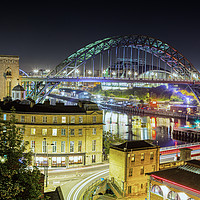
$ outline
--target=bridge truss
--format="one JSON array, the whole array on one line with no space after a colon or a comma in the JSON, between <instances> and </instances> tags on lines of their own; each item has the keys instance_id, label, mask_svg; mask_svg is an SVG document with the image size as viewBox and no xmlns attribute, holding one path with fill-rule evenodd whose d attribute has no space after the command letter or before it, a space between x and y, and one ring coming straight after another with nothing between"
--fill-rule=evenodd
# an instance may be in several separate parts
<instances>
[{"instance_id":1,"label":"bridge truss","mask_svg":"<svg viewBox=\"0 0 200 200\"><path fill-rule=\"evenodd\" d=\"M84 82L88 81L89 82L94 78L100 77L99 79L108 81L113 82L113 78L117 82L129 80L135 81L140 80L148 81L149 80L155 80L159 82L172 80L176 83L176 80L183 81L193 81L198 82L200 75L198 71L183 55L170 45L162 41L152 37L141 35L129 35L125 36L118 36L102 39L88 45L80 49L65 59L51 71L47 75L46 77L40 80L38 79L33 81L33 77L29 79L31 81L24 80L24 85L27 89L27 96L33 96L36 101L39 102L43 101L48 94L63 81L69 81L70 78L76 77L76 81L81 81L79 77L85 78ZM158 76L159 72L162 72L162 76Z\"/></svg>"}]
</instances>

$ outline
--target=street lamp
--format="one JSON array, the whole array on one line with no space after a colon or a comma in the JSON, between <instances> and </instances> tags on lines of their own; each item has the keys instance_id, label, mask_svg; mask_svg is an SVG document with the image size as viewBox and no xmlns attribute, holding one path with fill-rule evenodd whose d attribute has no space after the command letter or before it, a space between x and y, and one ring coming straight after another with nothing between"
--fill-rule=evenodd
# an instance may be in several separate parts
<instances>
[{"instance_id":1,"label":"street lamp","mask_svg":"<svg viewBox=\"0 0 200 200\"><path fill-rule=\"evenodd\" d=\"M48 144L46 138L44 138L45 143L45 147L47 155L47 164L46 169L44 165L44 173L46 180L46 188L48 184L48 169L49 165L48 162L49 164L48 153L48 145L54 145L52 144Z\"/></svg>"}]
</instances>

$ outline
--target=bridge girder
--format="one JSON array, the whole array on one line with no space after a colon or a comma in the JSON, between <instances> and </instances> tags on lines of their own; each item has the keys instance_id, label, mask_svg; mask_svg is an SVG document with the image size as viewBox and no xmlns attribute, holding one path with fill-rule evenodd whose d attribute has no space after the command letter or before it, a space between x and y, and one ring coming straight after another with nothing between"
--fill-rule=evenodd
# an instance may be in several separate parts
<instances>
[{"instance_id":1,"label":"bridge girder","mask_svg":"<svg viewBox=\"0 0 200 200\"><path fill-rule=\"evenodd\" d=\"M135 48L139 48L158 57L174 70L176 72L180 75L186 77L184 78L191 79L192 74L196 74L196 78L200 75L197 69L192 65L190 61L186 58L177 50L168 44L162 41L152 37L141 35L129 35L125 36L116 36L99 40L84 47L80 49L76 52L71 55L54 68L46 77L66 77L73 73L78 67L86 62L92 58L103 52L111 49L120 47L125 46L131 46ZM67 69L67 73L63 74L63 71Z\"/></svg>"}]
</instances>

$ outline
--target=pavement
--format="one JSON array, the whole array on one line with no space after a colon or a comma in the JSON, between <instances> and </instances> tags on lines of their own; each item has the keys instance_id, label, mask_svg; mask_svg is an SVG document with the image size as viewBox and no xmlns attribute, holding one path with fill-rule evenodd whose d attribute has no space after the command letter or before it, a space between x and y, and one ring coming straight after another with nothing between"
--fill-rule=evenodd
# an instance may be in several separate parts
<instances>
[{"instance_id":1,"label":"pavement","mask_svg":"<svg viewBox=\"0 0 200 200\"><path fill-rule=\"evenodd\" d=\"M104 170L109 168L109 165L107 161L106 162L99 164L88 166L83 166L71 168L52 168L48 170L48 174L47 187L46 186L46 178L45 176L44 187L44 191L45 193L55 191L58 186L59 186L63 189L64 187L64 196L68 196L67 195L74 186L89 176L100 171ZM43 168L41 168L41 172L43 173Z\"/></svg>"}]
</instances>

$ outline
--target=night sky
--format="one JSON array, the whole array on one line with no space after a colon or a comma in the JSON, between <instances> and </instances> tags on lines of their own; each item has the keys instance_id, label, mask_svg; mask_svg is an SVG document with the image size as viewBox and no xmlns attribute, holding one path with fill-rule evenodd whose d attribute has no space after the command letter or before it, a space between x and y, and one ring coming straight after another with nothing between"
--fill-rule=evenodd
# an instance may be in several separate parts
<instances>
[{"instance_id":1,"label":"night sky","mask_svg":"<svg viewBox=\"0 0 200 200\"><path fill-rule=\"evenodd\" d=\"M200 42L200 23L199 4L190 4L193 2L183 1L180 5L175 5L174 2L166 1L159 1L158 4L147 1L138 1L138 4L134 1L118 1L106 3L102 1L92 1L88 3L85 1L70 3L67 1L60 1L60 3L55 1L49 1L46 5L32 1L26 4L14 3L6 4L1 2L0 19L0 55L16 55L20 56L20 68L26 71L30 71L34 69L49 69L54 67L71 54L84 46L97 40L112 36L134 34L141 34L154 37L166 42L172 46L188 58L195 67L200 70L200 56L199 52Z\"/></svg>"}]
</instances>

